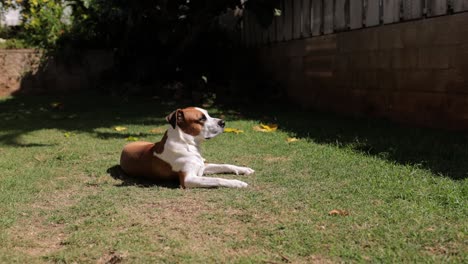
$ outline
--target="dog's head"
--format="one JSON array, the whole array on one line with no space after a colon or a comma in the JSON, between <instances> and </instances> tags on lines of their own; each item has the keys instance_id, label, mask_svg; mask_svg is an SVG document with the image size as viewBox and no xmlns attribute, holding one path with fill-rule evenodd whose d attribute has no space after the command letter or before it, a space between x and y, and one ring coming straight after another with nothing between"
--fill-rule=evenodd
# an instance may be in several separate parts
<instances>
[{"instance_id":1,"label":"dog's head","mask_svg":"<svg viewBox=\"0 0 468 264\"><path fill-rule=\"evenodd\" d=\"M225 122L221 119L215 118L210 117L207 111L203 109L195 107L190 107L182 109L178 109L174 111L166 117L166 119L172 127L174 129L179 129L183 132L187 134L192 136L197 139L209 139L214 137L224 131Z\"/></svg>"}]
</instances>

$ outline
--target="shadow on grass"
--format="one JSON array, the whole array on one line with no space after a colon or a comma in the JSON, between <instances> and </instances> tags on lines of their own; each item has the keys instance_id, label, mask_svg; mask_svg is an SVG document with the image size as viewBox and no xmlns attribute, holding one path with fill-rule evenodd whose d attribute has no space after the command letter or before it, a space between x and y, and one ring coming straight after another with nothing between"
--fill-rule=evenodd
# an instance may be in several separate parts
<instances>
[{"instance_id":1,"label":"shadow on grass","mask_svg":"<svg viewBox=\"0 0 468 264\"><path fill-rule=\"evenodd\" d=\"M174 181L155 182L128 176L121 168L120 165L115 165L107 169L107 173L113 178L122 182L116 186L121 187L132 186L145 187L147 188L156 186L174 189L176 189L180 188L178 182Z\"/></svg>"},{"instance_id":2,"label":"shadow on grass","mask_svg":"<svg viewBox=\"0 0 468 264\"><path fill-rule=\"evenodd\" d=\"M404 126L385 121L344 117L314 112L307 112L284 106L258 106L254 108L225 107L216 114L225 114L228 120L242 120L251 119L266 122L277 122L281 129L295 136L309 139L317 143L334 145L381 158L400 164L411 164L430 171L437 175L457 180L466 179L468 174L468 133ZM0 145L19 147L45 147L52 146L38 142L23 142L22 136L41 129L58 129L66 131L85 132L101 140L139 136L139 134L100 131L101 128L109 128L123 124L132 125L150 124L155 126L166 125L164 117L176 108L184 105L167 105L149 98L130 98L130 99L89 95L81 95L73 97L17 97L0 101ZM62 107L51 107L53 102L60 102Z\"/></svg>"},{"instance_id":3,"label":"shadow on grass","mask_svg":"<svg viewBox=\"0 0 468 264\"><path fill-rule=\"evenodd\" d=\"M57 129L65 131L82 132L87 133L99 139L118 139L118 138L155 136L154 134L144 133L124 133L116 131L102 131L101 128L110 128L124 124L131 125L147 125L160 126L166 124L164 117L172 111L172 107L166 106L150 98L138 98L128 99L90 95L80 95L78 96L39 96L17 97L6 99L0 99L0 145L6 145L18 147L30 147L53 146L36 142L23 142L22 136L35 131L46 129Z\"/></svg>"},{"instance_id":4,"label":"shadow on grass","mask_svg":"<svg viewBox=\"0 0 468 264\"><path fill-rule=\"evenodd\" d=\"M343 148L350 148L355 151L374 156L400 164L409 164L428 170L437 175L455 180L462 180L468 177L468 133L438 129L420 128L403 125L384 120L346 117L310 111L302 111L289 106L270 107L266 106L261 108L241 108L235 109L242 113L245 117L267 123L271 122L278 123L281 130L286 131L295 136L308 139L317 143L334 145Z\"/></svg>"}]
</instances>

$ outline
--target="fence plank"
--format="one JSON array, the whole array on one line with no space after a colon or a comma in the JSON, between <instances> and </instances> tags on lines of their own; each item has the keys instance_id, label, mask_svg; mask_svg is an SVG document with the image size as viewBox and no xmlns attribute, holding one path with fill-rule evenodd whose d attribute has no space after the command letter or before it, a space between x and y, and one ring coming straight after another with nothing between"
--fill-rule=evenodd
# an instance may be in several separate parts
<instances>
[{"instance_id":1,"label":"fence plank","mask_svg":"<svg viewBox=\"0 0 468 264\"><path fill-rule=\"evenodd\" d=\"M409 20L421 18L423 13L423 1L425 0L402 0L403 2L403 19L405 20Z\"/></svg>"},{"instance_id":2,"label":"fence plank","mask_svg":"<svg viewBox=\"0 0 468 264\"><path fill-rule=\"evenodd\" d=\"M448 8L448 4L447 0L427 0L428 8L428 16L432 17L433 16L438 16L447 14Z\"/></svg>"},{"instance_id":3,"label":"fence plank","mask_svg":"<svg viewBox=\"0 0 468 264\"><path fill-rule=\"evenodd\" d=\"M260 46L262 38L261 37L262 33L260 25L259 25L256 17L252 14L252 19L253 25L254 43L253 43L255 47L256 47Z\"/></svg>"},{"instance_id":4,"label":"fence plank","mask_svg":"<svg viewBox=\"0 0 468 264\"><path fill-rule=\"evenodd\" d=\"M454 12L459 12L468 11L468 0L452 0L453 2L453 8Z\"/></svg>"},{"instance_id":5,"label":"fence plank","mask_svg":"<svg viewBox=\"0 0 468 264\"><path fill-rule=\"evenodd\" d=\"M337 31L343 31L347 29L348 29L348 8L347 0L335 0L334 13L334 29Z\"/></svg>"},{"instance_id":6,"label":"fence plank","mask_svg":"<svg viewBox=\"0 0 468 264\"><path fill-rule=\"evenodd\" d=\"M380 24L380 8L379 1L377 0L366 0L365 3L365 16L366 14L365 25L366 27L375 26Z\"/></svg>"},{"instance_id":7,"label":"fence plank","mask_svg":"<svg viewBox=\"0 0 468 264\"><path fill-rule=\"evenodd\" d=\"M247 19L246 21L247 13L245 9L244 12L242 20L240 26L241 24L241 46L247 47L248 46L249 46L247 39Z\"/></svg>"},{"instance_id":8,"label":"fence plank","mask_svg":"<svg viewBox=\"0 0 468 264\"><path fill-rule=\"evenodd\" d=\"M333 33L333 26L334 21L333 17L334 17L333 11L334 13L333 2L335 1L329 0L325 0L323 4L324 5L323 9L324 11L323 32L324 34L328 34Z\"/></svg>"},{"instance_id":9,"label":"fence plank","mask_svg":"<svg viewBox=\"0 0 468 264\"><path fill-rule=\"evenodd\" d=\"M383 11L383 20L384 24L388 24L398 22L400 21L400 0L383 0L383 7L382 5Z\"/></svg>"},{"instance_id":10,"label":"fence plank","mask_svg":"<svg viewBox=\"0 0 468 264\"><path fill-rule=\"evenodd\" d=\"M284 11L284 5L285 7L284 1L286 0L282 0L280 3L281 16L277 17L276 20L277 21L276 26L276 42L279 42L284 40L284 26L285 22Z\"/></svg>"},{"instance_id":11,"label":"fence plank","mask_svg":"<svg viewBox=\"0 0 468 264\"><path fill-rule=\"evenodd\" d=\"M322 0L312 0L312 4L311 6L312 10L311 12L312 16L311 21L312 19L312 35L315 36L321 35L322 31L322 9L323 11L322 4Z\"/></svg>"},{"instance_id":12,"label":"fence plank","mask_svg":"<svg viewBox=\"0 0 468 264\"><path fill-rule=\"evenodd\" d=\"M273 17L273 20L270 26L268 31L269 35L269 43L273 43L276 42L276 25L278 21L278 17Z\"/></svg>"},{"instance_id":13,"label":"fence plank","mask_svg":"<svg viewBox=\"0 0 468 264\"><path fill-rule=\"evenodd\" d=\"M355 29L362 28L363 24L363 0L350 0L350 13L349 11L350 17L350 27L351 29Z\"/></svg>"},{"instance_id":14,"label":"fence plank","mask_svg":"<svg viewBox=\"0 0 468 264\"><path fill-rule=\"evenodd\" d=\"M302 37L310 37L311 35L311 0L302 0L302 31Z\"/></svg>"},{"instance_id":15,"label":"fence plank","mask_svg":"<svg viewBox=\"0 0 468 264\"><path fill-rule=\"evenodd\" d=\"M294 17L293 6L293 1L291 0L285 0L284 2L285 4L283 12L284 14L284 19L285 19L283 31L284 31L284 36L285 40L291 40L293 37L293 21Z\"/></svg>"},{"instance_id":16,"label":"fence plank","mask_svg":"<svg viewBox=\"0 0 468 264\"><path fill-rule=\"evenodd\" d=\"M302 0L289 0L293 2L293 37L294 39L298 39L301 38L302 32Z\"/></svg>"},{"instance_id":17,"label":"fence plank","mask_svg":"<svg viewBox=\"0 0 468 264\"><path fill-rule=\"evenodd\" d=\"M253 23L251 13L249 10L245 10L244 26L246 33L246 43L248 47L252 47L253 45L253 39L254 35L253 30Z\"/></svg>"},{"instance_id":18,"label":"fence plank","mask_svg":"<svg viewBox=\"0 0 468 264\"><path fill-rule=\"evenodd\" d=\"M265 28L261 26L260 27L262 31L262 44L268 44L269 42L269 35L270 37L269 29L271 26L271 25L267 28Z\"/></svg>"}]
</instances>

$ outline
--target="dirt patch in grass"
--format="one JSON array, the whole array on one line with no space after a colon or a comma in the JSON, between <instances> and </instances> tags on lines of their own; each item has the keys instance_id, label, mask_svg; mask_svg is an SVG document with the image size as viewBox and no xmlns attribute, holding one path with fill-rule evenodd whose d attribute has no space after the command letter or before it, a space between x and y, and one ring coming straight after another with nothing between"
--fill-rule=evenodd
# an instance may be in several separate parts
<instances>
[{"instance_id":1,"label":"dirt patch in grass","mask_svg":"<svg viewBox=\"0 0 468 264\"><path fill-rule=\"evenodd\" d=\"M212 255L214 249L222 257L228 259L227 256L248 256L256 253L259 248L239 248L233 249L227 248L219 249L219 245L241 243L248 239L249 228L252 224L246 222L244 218L248 217L244 211L236 208L220 207L215 203L208 200L206 193L195 193L188 191L181 197L156 201L150 201L134 206L127 207L123 209L131 220L132 222L144 226L145 235L153 243L159 246L162 250L161 252L169 250L184 254L196 252L201 256L205 255L208 256ZM172 243L174 242L177 244L174 249Z\"/></svg>"},{"instance_id":2,"label":"dirt patch in grass","mask_svg":"<svg viewBox=\"0 0 468 264\"><path fill-rule=\"evenodd\" d=\"M273 156L267 155L262 158L265 162L269 163L284 162L289 161L290 159L289 157L279 156Z\"/></svg>"},{"instance_id":3,"label":"dirt patch in grass","mask_svg":"<svg viewBox=\"0 0 468 264\"><path fill-rule=\"evenodd\" d=\"M59 250L64 247L68 235L65 229L66 224L60 221L60 219L54 220L50 219L54 212L64 210L74 205L84 196L90 195L97 192L96 188L90 187L81 187L78 185L72 185L72 187L58 190L48 191L41 192L29 206L24 208L17 220L16 224L9 229L10 244L14 249L19 251L32 257L36 257L45 256Z\"/></svg>"},{"instance_id":4,"label":"dirt patch in grass","mask_svg":"<svg viewBox=\"0 0 468 264\"><path fill-rule=\"evenodd\" d=\"M96 263L99 264L115 264L120 263L127 257L127 253L125 252L121 252L123 253L111 251L102 256Z\"/></svg>"},{"instance_id":5,"label":"dirt patch in grass","mask_svg":"<svg viewBox=\"0 0 468 264\"><path fill-rule=\"evenodd\" d=\"M303 263L318 264L328 264L335 263L335 262L329 259L319 255L312 255L314 256L310 256L306 258L305 258Z\"/></svg>"},{"instance_id":6,"label":"dirt patch in grass","mask_svg":"<svg viewBox=\"0 0 468 264\"><path fill-rule=\"evenodd\" d=\"M9 230L10 243L14 249L33 257L45 256L46 255L59 250L63 247L63 242L66 238L65 228L64 224L47 223L46 219L37 215L35 215L18 221L16 225Z\"/></svg>"}]
</instances>

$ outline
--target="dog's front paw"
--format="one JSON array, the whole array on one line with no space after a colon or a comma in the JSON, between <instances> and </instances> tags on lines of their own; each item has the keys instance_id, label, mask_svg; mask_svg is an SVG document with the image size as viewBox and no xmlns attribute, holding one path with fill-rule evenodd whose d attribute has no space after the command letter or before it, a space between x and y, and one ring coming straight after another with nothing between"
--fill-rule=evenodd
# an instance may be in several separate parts
<instances>
[{"instance_id":1,"label":"dog's front paw","mask_svg":"<svg viewBox=\"0 0 468 264\"><path fill-rule=\"evenodd\" d=\"M246 167L238 167L236 171L236 174L239 175L239 174L248 175L253 174L255 171L253 169Z\"/></svg>"},{"instance_id":2,"label":"dog's front paw","mask_svg":"<svg viewBox=\"0 0 468 264\"><path fill-rule=\"evenodd\" d=\"M229 180L229 182L224 186L231 188L244 188L248 187L248 184L242 181L236 180Z\"/></svg>"}]
</instances>

